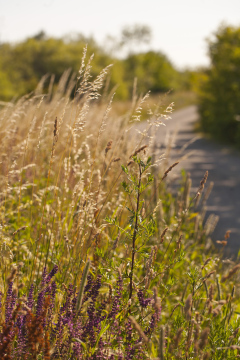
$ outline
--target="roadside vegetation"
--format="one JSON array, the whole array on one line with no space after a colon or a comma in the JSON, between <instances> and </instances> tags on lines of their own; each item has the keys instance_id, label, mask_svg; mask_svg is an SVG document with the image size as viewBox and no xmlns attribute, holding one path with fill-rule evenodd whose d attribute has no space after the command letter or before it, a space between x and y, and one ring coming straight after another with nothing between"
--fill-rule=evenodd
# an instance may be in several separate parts
<instances>
[{"instance_id":1,"label":"roadside vegetation","mask_svg":"<svg viewBox=\"0 0 240 360\"><path fill-rule=\"evenodd\" d=\"M240 27L221 26L208 42L208 50L211 63L210 68L206 70L200 89L199 104L199 110L201 121L201 129L215 139L219 141L233 145L239 149L240 147L240 60Z\"/></svg>"},{"instance_id":2,"label":"roadside vegetation","mask_svg":"<svg viewBox=\"0 0 240 360\"><path fill-rule=\"evenodd\" d=\"M163 108L162 102L149 102L148 95L138 96L135 86L130 106L120 116L114 107L114 92L107 92L110 67L105 68L97 75L91 76L92 61L84 48L82 63L74 79L67 70L56 85L52 82L44 96L45 82L41 81L35 92L8 103L2 104L0 115L1 150L0 157L1 176L0 181L1 191L1 267L0 288L1 305L0 358L5 359L119 359L202 359L237 359L240 355L239 328L239 264L221 257L230 233L223 234L220 253L215 249L210 237L218 219L213 214L205 219L205 206L212 187L207 181L208 172L203 173L197 192L192 192L190 175L184 174L177 196L173 196L168 187L169 176L180 166L177 162L172 164L168 156L157 152L155 146L155 128L163 126L173 110L173 104ZM142 109L148 102L149 108L145 131L137 131Z\"/></svg>"}]
</instances>

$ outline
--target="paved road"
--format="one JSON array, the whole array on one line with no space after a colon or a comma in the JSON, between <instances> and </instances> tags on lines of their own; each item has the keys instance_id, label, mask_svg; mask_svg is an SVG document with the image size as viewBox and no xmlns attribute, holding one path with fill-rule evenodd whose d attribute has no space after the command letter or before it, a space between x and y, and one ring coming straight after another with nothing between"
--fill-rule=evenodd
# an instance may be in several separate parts
<instances>
[{"instance_id":1,"label":"paved road","mask_svg":"<svg viewBox=\"0 0 240 360\"><path fill-rule=\"evenodd\" d=\"M164 145L167 131L172 134L177 131L175 146L171 152L171 157L174 161L183 155L179 150L193 140L184 151L184 154L189 154L188 159L184 160L178 165L178 169L175 170L175 174L183 168L191 174L193 184L193 188L197 189L202 178L207 169L209 172L208 183L213 180L214 186L207 203L207 209L208 213L213 213L219 216L219 222L212 236L214 240L223 240L226 230L231 230L231 235L225 253L236 256L240 248L240 154L226 147L215 143L194 132L194 124L198 118L196 106L191 106L174 112L171 119L166 122L166 127L161 126L158 131L157 138L159 142L157 147L161 149Z\"/></svg>"}]
</instances>

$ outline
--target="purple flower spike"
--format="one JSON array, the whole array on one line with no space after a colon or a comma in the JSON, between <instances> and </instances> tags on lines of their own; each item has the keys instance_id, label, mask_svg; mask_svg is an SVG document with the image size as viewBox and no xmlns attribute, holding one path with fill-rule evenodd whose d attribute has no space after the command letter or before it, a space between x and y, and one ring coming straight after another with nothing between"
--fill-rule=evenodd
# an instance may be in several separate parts
<instances>
[{"instance_id":1,"label":"purple flower spike","mask_svg":"<svg viewBox=\"0 0 240 360\"><path fill-rule=\"evenodd\" d=\"M47 276L46 279L46 283L49 283L53 276L55 276L55 274L56 274L58 270L58 266L56 264L51 271Z\"/></svg>"},{"instance_id":2,"label":"purple flower spike","mask_svg":"<svg viewBox=\"0 0 240 360\"><path fill-rule=\"evenodd\" d=\"M12 305L13 299L13 283L14 282L10 281L7 293L6 301L5 314L5 323L6 325L9 321L11 316Z\"/></svg>"},{"instance_id":3,"label":"purple flower spike","mask_svg":"<svg viewBox=\"0 0 240 360\"><path fill-rule=\"evenodd\" d=\"M115 318L119 311L121 298L122 294L122 278L120 274L119 275L118 280L116 286L116 294L113 300L113 302L111 312L110 312L108 317L111 318Z\"/></svg>"},{"instance_id":4,"label":"purple flower spike","mask_svg":"<svg viewBox=\"0 0 240 360\"><path fill-rule=\"evenodd\" d=\"M30 309L32 309L34 302L33 298L34 288L33 283L30 288L28 296L27 305Z\"/></svg>"},{"instance_id":5,"label":"purple flower spike","mask_svg":"<svg viewBox=\"0 0 240 360\"><path fill-rule=\"evenodd\" d=\"M140 289L137 293L137 294L139 301L140 305L144 308L146 308L152 300L151 298L144 299L143 295L143 291L141 290Z\"/></svg>"},{"instance_id":6,"label":"purple flower spike","mask_svg":"<svg viewBox=\"0 0 240 360\"><path fill-rule=\"evenodd\" d=\"M36 314L38 318L41 314L43 307L44 300L44 296L45 292L43 291L41 291L38 296L37 302L36 313Z\"/></svg>"}]
</instances>

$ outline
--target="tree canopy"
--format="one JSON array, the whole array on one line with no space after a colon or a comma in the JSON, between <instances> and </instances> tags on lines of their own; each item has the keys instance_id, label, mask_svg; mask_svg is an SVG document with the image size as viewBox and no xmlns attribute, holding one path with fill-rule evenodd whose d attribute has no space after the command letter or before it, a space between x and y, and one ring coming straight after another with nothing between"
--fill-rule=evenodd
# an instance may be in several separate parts
<instances>
[{"instance_id":1,"label":"tree canopy","mask_svg":"<svg viewBox=\"0 0 240 360\"><path fill-rule=\"evenodd\" d=\"M92 75L94 76L99 73L101 69L110 64L114 64L111 70L111 78L110 87L118 85L117 94L118 98L125 99L131 97L134 78L138 78L139 92L146 92L150 90L153 92L164 92L172 89L177 90L181 85L181 73L177 71L166 56L160 52L152 51L137 53L129 52L124 59L120 59L106 51L103 46L99 46L93 38L87 38L82 35L68 36L61 38L48 37L43 31L21 42L16 44L4 43L0 45L0 100L9 100L14 97L33 91L42 77L47 74L54 74L56 84L66 69L71 68L73 73L77 73L80 66L83 50L87 42L89 56L94 52L94 60L92 63ZM125 29L124 41L130 40L135 42L139 40L139 36L143 32L145 42L150 38L149 28L139 28ZM122 39L121 36L119 45Z\"/></svg>"}]
</instances>

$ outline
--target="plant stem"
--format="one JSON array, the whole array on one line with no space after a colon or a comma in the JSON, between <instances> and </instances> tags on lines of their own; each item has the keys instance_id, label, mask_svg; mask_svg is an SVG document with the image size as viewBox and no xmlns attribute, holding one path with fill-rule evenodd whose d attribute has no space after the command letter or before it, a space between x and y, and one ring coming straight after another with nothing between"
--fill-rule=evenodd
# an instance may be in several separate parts
<instances>
[{"instance_id":1,"label":"plant stem","mask_svg":"<svg viewBox=\"0 0 240 360\"><path fill-rule=\"evenodd\" d=\"M139 180L138 184L137 201L136 213L134 230L133 234L132 243L132 258L131 265L130 280L130 284L129 299L130 301L132 297L133 287L133 274L134 268L135 254L136 248L135 250L136 244L136 240L138 228L138 216L140 200L140 193L141 179L142 173L141 169L141 165L139 163Z\"/></svg>"}]
</instances>

